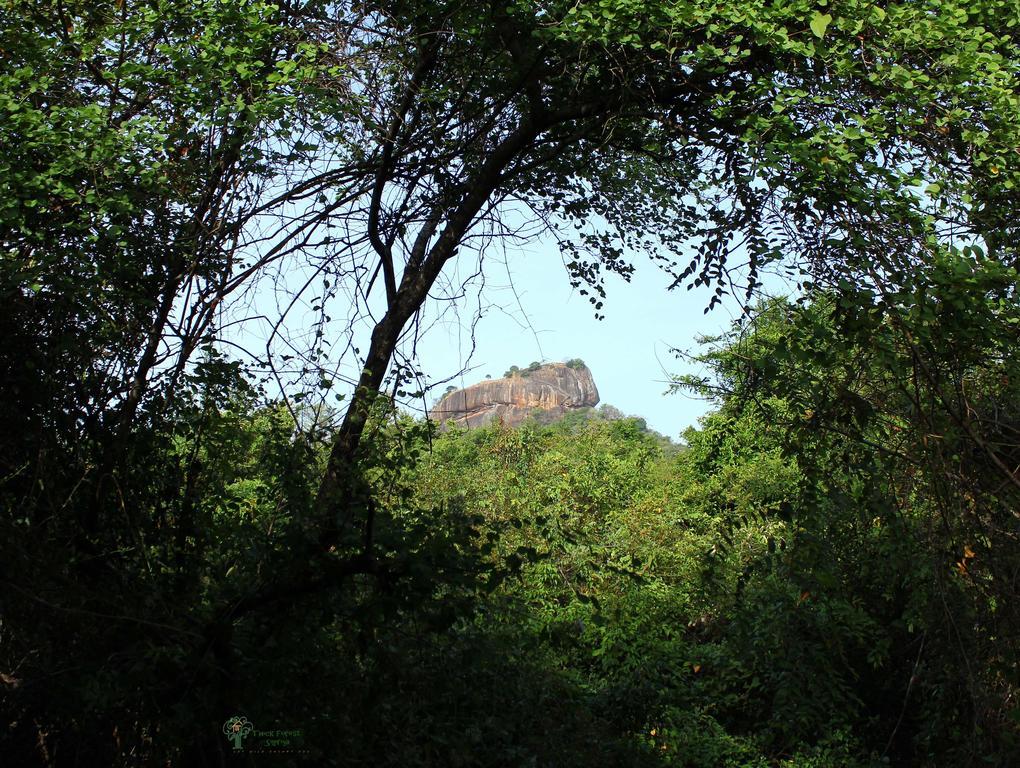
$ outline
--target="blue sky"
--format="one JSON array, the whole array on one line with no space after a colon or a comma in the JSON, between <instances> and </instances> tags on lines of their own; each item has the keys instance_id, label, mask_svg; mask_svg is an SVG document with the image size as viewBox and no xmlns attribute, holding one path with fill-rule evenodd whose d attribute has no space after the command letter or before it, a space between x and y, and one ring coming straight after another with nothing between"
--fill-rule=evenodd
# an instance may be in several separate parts
<instances>
[{"instance_id":1,"label":"blue sky","mask_svg":"<svg viewBox=\"0 0 1020 768\"><path fill-rule=\"evenodd\" d=\"M670 353L671 346L693 351L697 335L718 333L728 327L739 310L732 301L703 314L712 293L708 288L667 291L670 279L650 263L638 263L630 284L612 274L606 280L605 320L596 320L589 300L572 289L556 247L539 243L529 249L508 254L506 264L495 261L486 264L486 282L480 303L470 296L458 302L457 315L451 311L424 334L418 346L419 362L432 381L452 376L467 365L470 369L450 382L465 387L490 375L497 379L512 365L526 366L533 361L560 361L581 357L591 369L603 403L611 404L629 415L644 416L650 427L674 439L709 410L711 405L683 394L666 395L669 374L697 372ZM475 330L476 349L469 363L472 308L484 310Z\"/></svg>"},{"instance_id":2,"label":"blue sky","mask_svg":"<svg viewBox=\"0 0 1020 768\"><path fill-rule=\"evenodd\" d=\"M588 298L572 288L557 247L547 239L537 238L514 249L497 246L484 249L483 270L470 248L449 263L425 306L417 346L417 365L433 388L427 398L431 406L449 383L464 387L490 376L498 379L510 366L582 358L590 368L604 404L610 404L629 415L642 416L653 429L675 440L714 406L688 394L666 394L672 374L705 372L674 356L672 347L696 353L698 335L715 335L729 328L741 311L738 302L730 297L708 314L703 313L713 292L708 287L667 291L670 279L652 263L638 259L630 283L614 274L607 275L603 319L598 321ZM316 346L315 330L322 276L315 277L312 264L290 263L223 319L230 352L247 349L257 355L272 347L279 379L266 378L267 392L296 391L308 368L302 352ZM348 397L361 368L354 351L367 348L371 325L365 302L356 299L353 282L327 301L325 310L333 319L323 327L329 353L327 378L336 379L337 388L320 394L332 405L334 397ZM384 300L379 289L368 300L376 317L381 316ZM789 292L782 280L765 279L771 293ZM423 411L422 401L401 403L419 416ZM270 338L276 318L286 310L287 318Z\"/></svg>"}]
</instances>

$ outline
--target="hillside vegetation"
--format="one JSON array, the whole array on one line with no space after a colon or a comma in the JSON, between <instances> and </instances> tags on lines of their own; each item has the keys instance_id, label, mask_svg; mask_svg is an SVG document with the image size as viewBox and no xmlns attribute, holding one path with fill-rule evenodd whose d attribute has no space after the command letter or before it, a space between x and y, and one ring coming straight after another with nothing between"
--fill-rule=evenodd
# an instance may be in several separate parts
<instances>
[{"instance_id":1,"label":"hillside vegetation","mask_svg":"<svg viewBox=\"0 0 1020 768\"><path fill-rule=\"evenodd\" d=\"M0 4L0 763L18 768L287 766L561 768L1013 768L1020 751L1020 32L1013 0L9 0ZM540 424L529 400L519 427L443 432L401 409L431 403L452 372L423 359L434 338L479 363L483 320L562 295L541 285L559 278L591 309L584 354L625 361L660 337L682 344L689 327L649 327L638 310L625 349L608 349L597 323L614 309L611 286L647 268L683 310L729 306L741 321L697 350L705 376L676 378L674 387L713 399L714 410L676 446L612 410ZM549 371L537 361L483 388L532 390ZM555 367L569 379L590 378L582 361ZM789 286L790 298L772 300L764 284ZM542 334L519 316L519 342Z\"/></svg>"},{"instance_id":2,"label":"hillside vegetation","mask_svg":"<svg viewBox=\"0 0 1020 768\"><path fill-rule=\"evenodd\" d=\"M555 423L437 432L379 402L371 421L364 470L380 556L373 574L347 576L339 593L280 593L275 610L299 620L238 623L228 657L188 628L197 616L215 621L213 597L227 590L239 615L275 553L304 537L301 515L329 435L298 432L285 409L257 404L244 380L205 368L173 435L153 431L141 456L175 470L138 484L128 513L177 493L193 500L194 528L175 553L145 543L121 556L135 583L97 572L110 586L107 621L95 607L94 585L62 583L63 612L42 599L71 563L40 558L26 537L16 567L33 577L38 593L18 592L11 606L26 659L5 684L14 688L13 748L33 750L35 740L109 757L116 741L147 720L160 729L133 733L142 756L171 755L198 734L197 756L222 711L240 706L252 721L301 723L307 754L324 765L762 766L1009 765L1017 748L1014 493L1005 488L965 434L919 429L895 370L903 350L869 342L866 350L835 334L831 298L801 306L774 301L701 356L715 374L705 381L677 383L718 397L719 407L686 435L682 450L647 430L641 420L579 412ZM1016 402L1014 366L992 352L967 347L972 402ZM31 668L60 669L59 657L77 660L41 685L31 681ZM229 677L203 672L202 659L208 654L229 664ZM989 316L967 304L952 333Z\"/></svg>"}]
</instances>

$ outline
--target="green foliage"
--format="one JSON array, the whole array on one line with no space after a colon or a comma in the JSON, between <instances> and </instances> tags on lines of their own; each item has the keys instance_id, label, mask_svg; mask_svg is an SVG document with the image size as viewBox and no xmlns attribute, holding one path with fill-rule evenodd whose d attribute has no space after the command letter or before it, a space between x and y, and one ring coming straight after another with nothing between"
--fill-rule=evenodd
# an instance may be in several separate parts
<instances>
[{"instance_id":1,"label":"green foliage","mask_svg":"<svg viewBox=\"0 0 1020 768\"><path fill-rule=\"evenodd\" d=\"M529 374L542 368L543 363L536 361L532 361L528 366L523 369L516 365L512 366L504 373L504 377L508 378L514 375L526 376ZM584 361L579 358L573 358L564 364L573 370L578 370L585 367Z\"/></svg>"},{"instance_id":2,"label":"green foliage","mask_svg":"<svg viewBox=\"0 0 1020 768\"><path fill-rule=\"evenodd\" d=\"M534 361L523 369L513 364L504 374L504 378L510 378L516 376L526 377L535 371L539 370L542 366L542 362Z\"/></svg>"},{"instance_id":3,"label":"green foliage","mask_svg":"<svg viewBox=\"0 0 1020 768\"><path fill-rule=\"evenodd\" d=\"M525 377L534 372L538 370L542 367L542 363L536 361L532 361L525 370L521 372L521 375Z\"/></svg>"},{"instance_id":4,"label":"green foliage","mask_svg":"<svg viewBox=\"0 0 1020 768\"><path fill-rule=\"evenodd\" d=\"M253 723L304 728L315 765L1008 766L1018 752L1020 413L1017 192L1020 181L1020 60L1015 7L1005 0L943 0L878 6L868 0L656 3L616 0L347 4L156 0L90 3L13 0L0 8L0 538L0 681L4 705L3 757L13 765L224 765L223 721L243 710ZM544 425L438 433L379 398L397 344L458 250L508 232L499 214L513 200L557 226L571 281L601 312L606 272L630 277L634 253L645 252L675 280L729 291L731 254L747 259L749 298L764 266L786 258L803 299L764 303L700 357L712 376L681 381L719 404L677 451L639 419L605 407ZM329 409L308 403L308 389L266 396L249 367L223 353L231 295L258 295L256 276L284 274L282 254L302 254L325 288L310 308L324 318L298 368L317 391L335 386L323 367L328 282L350 275L349 294L371 308L386 293L352 402L334 430ZM663 254L691 249L688 265Z\"/></svg>"},{"instance_id":5,"label":"green foliage","mask_svg":"<svg viewBox=\"0 0 1020 768\"><path fill-rule=\"evenodd\" d=\"M776 303L758 313L751 328L735 334L703 359L719 371L719 383L686 382L722 398L730 419L760 412L800 471L799 499L778 511L796 527L796 537L779 540L797 558L785 567L808 604L836 588L871 616L847 612L842 620L864 644L855 650L830 629L829 647L838 642L841 658L865 657L877 669L899 657L913 673L897 672L888 697L906 689L898 704L901 727L890 735L886 750L902 756L951 755L954 762L968 762L975 753L998 764L1016 743L1016 729L1008 723L1010 705L1002 697L1013 685L999 668L1001 658L1016 659L1017 648L998 632L1015 621L999 608L1013 598L1014 586L992 574L1015 563L1018 553L1005 516L1017 489L1000 467L1020 454L1011 426L1015 359L1002 345L1016 323L1016 272L969 250L943 252L922 268L875 284L873 291L820 295L798 306ZM882 712L884 685L860 672L853 690L871 712ZM963 711L976 720L972 731L935 725ZM748 637L764 638L760 623L748 627ZM814 700L839 698L839 687ZM782 616L778 602L767 613ZM825 680L817 669L812 680Z\"/></svg>"},{"instance_id":6,"label":"green foliage","mask_svg":"<svg viewBox=\"0 0 1020 768\"><path fill-rule=\"evenodd\" d=\"M81 740L79 726L111 738L81 741L91 759L122 762L112 729L147 758L186 763L220 748L216 728L194 743L194 732L236 706L222 694L228 688L253 722L300 723L319 764L435 765L439 764L829 767L940 764L942 755L1006 765L1016 737L1009 715L1011 644L991 630L1010 626L1010 585L995 575L1016 556L1004 537L993 552L973 525L1001 525L984 464L960 454L948 487L940 457L911 454L915 420L894 367L918 353L897 344L886 315L856 314L838 297L820 294L813 302L768 304L703 356L718 376L696 386L721 398L721 407L685 434L686 450L671 451L637 419L578 417L547 425L436 432L379 401L369 417L360 468L381 565L378 574L351 574L339 590L293 594L275 605L275 617L252 611L233 618L230 654L198 628L217 625L218 605L241 610L254 582L304 568L308 519L329 436L298 431L302 414L264 404L239 367L210 350L191 374L169 422L153 422L148 439L133 448L137 475L118 478L132 493L125 514L153 509L134 546L107 556L139 580L131 585L92 570L87 584L30 525L6 524L23 580L9 593L4 626L41 626L42 634L5 635L5 664L29 681L68 649L64 638L74 635L76 668L53 676L48 689L15 688L12 739L35 746L41 722L46 744ZM973 409L1002 397L1005 339L1016 310L998 295L1016 280L1009 270L967 268L984 292L986 306L954 301L958 259L932 264L923 289L937 308L929 315L914 303L884 305L939 340L939 361L961 361ZM359 552L361 530L337 542L337 557ZM159 737L132 734L131 723L159 719ZM958 725L962 714L983 723L981 733ZM162 525L184 532L174 541L157 536ZM960 643L981 665L960 664ZM124 702L124 687L148 692Z\"/></svg>"}]
</instances>

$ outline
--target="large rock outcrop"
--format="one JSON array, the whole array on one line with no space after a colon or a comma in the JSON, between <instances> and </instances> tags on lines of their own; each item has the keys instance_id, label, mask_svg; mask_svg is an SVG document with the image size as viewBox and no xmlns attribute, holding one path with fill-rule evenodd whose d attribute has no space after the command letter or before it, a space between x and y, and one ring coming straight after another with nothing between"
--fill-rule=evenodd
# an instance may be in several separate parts
<instances>
[{"instance_id":1,"label":"large rock outcrop","mask_svg":"<svg viewBox=\"0 0 1020 768\"><path fill-rule=\"evenodd\" d=\"M533 370L520 372L502 379L483 381L463 389L448 392L433 409L432 418L444 425L451 422L460 426L475 427L499 420L509 426L516 426L531 416L538 415L551 419L561 416L572 410L593 407L599 402L599 395L589 369L583 365L569 366L563 363L550 363Z\"/></svg>"}]
</instances>

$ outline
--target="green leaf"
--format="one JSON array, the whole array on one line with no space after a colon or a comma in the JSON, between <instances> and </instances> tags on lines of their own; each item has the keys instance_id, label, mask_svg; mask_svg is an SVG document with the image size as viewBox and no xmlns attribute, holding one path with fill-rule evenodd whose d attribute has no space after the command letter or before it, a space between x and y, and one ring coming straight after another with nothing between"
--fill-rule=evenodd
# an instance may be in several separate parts
<instances>
[{"instance_id":1,"label":"green leaf","mask_svg":"<svg viewBox=\"0 0 1020 768\"><path fill-rule=\"evenodd\" d=\"M824 38L827 28L832 20L832 16L829 14L824 14L820 12L816 12L813 17L810 23L810 27L815 36L820 39Z\"/></svg>"}]
</instances>

